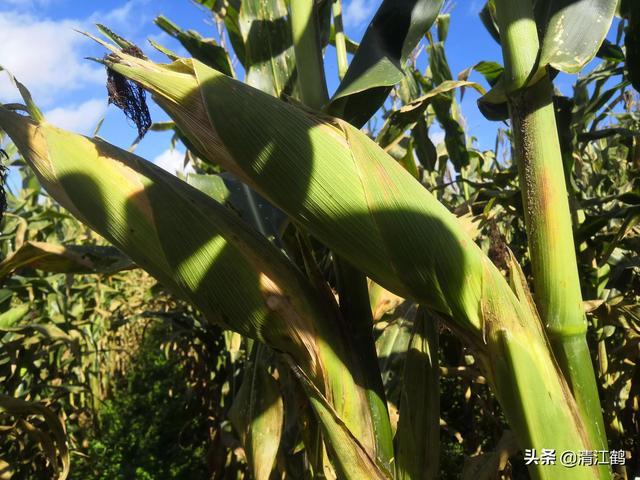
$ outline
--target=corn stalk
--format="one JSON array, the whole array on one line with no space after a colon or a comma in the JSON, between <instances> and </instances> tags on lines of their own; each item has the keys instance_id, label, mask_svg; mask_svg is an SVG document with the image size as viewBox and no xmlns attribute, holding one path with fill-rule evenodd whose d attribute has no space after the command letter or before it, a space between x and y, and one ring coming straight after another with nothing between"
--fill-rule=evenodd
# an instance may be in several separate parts
<instances>
[{"instance_id":1,"label":"corn stalk","mask_svg":"<svg viewBox=\"0 0 640 480\"><path fill-rule=\"evenodd\" d=\"M586 339L587 324L583 308L575 251L571 218L553 101L553 87L545 65L538 66L540 51L549 56L550 47L541 49L532 1L528 0L496 0L496 11L505 65L504 81L512 124L516 160L518 165L535 289L536 304L544 323L557 359L568 381L587 426L592 449L607 450L606 436L596 380ZM610 478L608 468L605 464L601 469L601 478Z\"/></svg>"}]
</instances>

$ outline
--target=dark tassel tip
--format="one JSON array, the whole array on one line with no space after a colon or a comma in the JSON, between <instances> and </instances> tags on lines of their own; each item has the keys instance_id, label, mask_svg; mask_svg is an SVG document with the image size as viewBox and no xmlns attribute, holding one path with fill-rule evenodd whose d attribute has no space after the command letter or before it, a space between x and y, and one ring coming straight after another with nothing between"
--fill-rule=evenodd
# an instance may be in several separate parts
<instances>
[{"instance_id":1,"label":"dark tassel tip","mask_svg":"<svg viewBox=\"0 0 640 480\"><path fill-rule=\"evenodd\" d=\"M0 164L0 220L2 219L7 208L7 202L6 197L5 184L7 173L8 167L1 163ZM9 160L8 156L4 150L0 149L0 160L4 158L4 159Z\"/></svg>"},{"instance_id":2,"label":"dark tassel tip","mask_svg":"<svg viewBox=\"0 0 640 480\"><path fill-rule=\"evenodd\" d=\"M122 110L125 114L136 126L140 139L144 136L152 124L150 115L146 100L146 93L142 86L136 82L130 80L122 75L107 67L107 86L109 103L115 105ZM123 52L138 58L145 58L141 50L134 46L123 49Z\"/></svg>"}]
</instances>

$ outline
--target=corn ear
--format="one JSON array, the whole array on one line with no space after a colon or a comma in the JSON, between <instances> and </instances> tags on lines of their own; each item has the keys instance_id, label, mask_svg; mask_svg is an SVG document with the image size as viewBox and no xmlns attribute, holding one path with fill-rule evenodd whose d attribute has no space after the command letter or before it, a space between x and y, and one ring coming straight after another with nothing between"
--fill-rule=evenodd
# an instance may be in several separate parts
<instances>
[{"instance_id":1,"label":"corn ear","mask_svg":"<svg viewBox=\"0 0 640 480\"><path fill-rule=\"evenodd\" d=\"M556 364L538 318L516 296L500 273L463 230L454 216L368 137L340 120L322 118L282 102L223 75L194 60L181 60L169 65L159 65L122 54L113 48L114 53L105 60L106 65L147 88L190 140L211 161L231 171L296 220L336 252L387 289L432 307L449 318L448 325L474 347L523 448L554 448L558 451L590 449L589 441L572 396ZM538 478L598 478L595 468L587 467L546 469L533 467Z\"/></svg>"},{"instance_id":2,"label":"corn ear","mask_svg":"<svg viewBox=\"0 0 640 480\"><path fill-rule=\"evenodd\" d=\"M261 341L290 356L314 386L372 458L377 458L374 430L366 392L361 386L363 373L336 306L319 297L307 280L282 253L233 213L203 193L141 158L98 139L90 139L61 130L43 121L37 122L0 107L0 126L9 134L48 192L74 215L106 238L169 288L198 307L207 320ZM349 460L341 460L343 453L353 447L343 445L333 450L339 461L349 465ZM356 465L348 468L354 478L363 478Z\"/></svg>"}]
</instances>

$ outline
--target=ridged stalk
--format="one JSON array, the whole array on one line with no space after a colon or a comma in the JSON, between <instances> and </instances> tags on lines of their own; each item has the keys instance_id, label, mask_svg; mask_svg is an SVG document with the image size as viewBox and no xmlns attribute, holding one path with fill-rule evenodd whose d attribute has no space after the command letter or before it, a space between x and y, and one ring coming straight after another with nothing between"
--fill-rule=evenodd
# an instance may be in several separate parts
<instances>
[{"instance_id":1,"label":"ridged stalk","mask_svg":"<svg viewBox=\"0 0 640 480\"><path fill-rule=\"evenodd\" d=\"M531 0L495 0L505 66L505 73L516 158L519 170L529 248L533 270L536 306L546 327L555 355L575 397L590 437L593 449L606 450L607 444L595 375L585 335L587 328L582 302L568 198L553 103L553 87L548 74L537 72L540 80L529 86L539 50L539 41ZM601 473L602 478L611 478L607 467L603 466Z\"/></svg>"}]
</instances>

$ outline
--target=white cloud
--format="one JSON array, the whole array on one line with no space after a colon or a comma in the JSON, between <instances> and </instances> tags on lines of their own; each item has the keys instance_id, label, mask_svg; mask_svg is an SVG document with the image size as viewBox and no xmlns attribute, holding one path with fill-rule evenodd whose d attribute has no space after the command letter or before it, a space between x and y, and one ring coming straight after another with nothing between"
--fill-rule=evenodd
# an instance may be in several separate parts
<instances>
[{"instance_id":1,"label":"white cloud","mask_svg":"<svg viewBox=\"0 0 640 480\"><path fill-rule=\"evenodd\" d=\"M184 165L185 153L175 149L168 149L153 159L153 163L172 174L176 174L177 172L184 173L188 173L194 171L190 163L185 170L183 167Z\"/></svg>"},{"instance_id":2,"label":"white cloud","mask_svg":"<svg viewBox=\"0 0 640 480\"><path fill-rule=\"evenodd\" d=\"M429 132L429 136L433 144L437 146L438 145L444 142L445 136L445 132L440 130L436 130L438 131Z\"/></svg>"},{"instance_id":3,"label":"white cloud","mask_svg":"<svg viewBox=\"0 0 640 480\"><path fill-rule=\"evenodd\" d=\"M96 23L103 24L121 35L128 34L136 34L141 25L149 23L151 19L148 12L140 8L148 4L151 0L126 0L122 5L106 12L100 11L94 12L89 18L87 23L92 25ZM134 41L132 37L128 39Z\"/></svg>"},{"instance_id":4,"label":"white cloud","mask_svg":"<svg viewBox=\"0 0 640 480\"><path fill-rule=\"evenodd\" d=\"M91 45L86 38L76 32L73 28L81 28L82 22L67 20L56 21L35 19L32 15L13 12L0 11L0 64L11 71L15 76L31 90L37 103L49 104L59 95L80 89L88 85L98 84L105 81L104 69L84 59L83 49ZM0 78L0 101L12 101L17 99L16 90L3 74Z\"/></svg>"},{"instance_id":5,"label":"white cloud","mask_svg":"<svg viewBox=\"0 0 640 480\"><path fill-rule=\"evenodd\" d=\"M45 113L45 116L50 123L61 128L85 134L90 134L96 126L101 116L105 113L107 106L106 100L92 99L77 105L73 105L65 107L59 107Z\"/></svg>"},{"instance_id":6,"label":"white cloud","mask_svg":"<svg viewBox=\"0 0 640 480\"><path fill-rule=\"evenodd\" d=\"M344 13L344 21L346 26L358 26L372 17L377 2L373 2L370 0L351 0L346 6Z\"/></svg>"}]
</instances>

